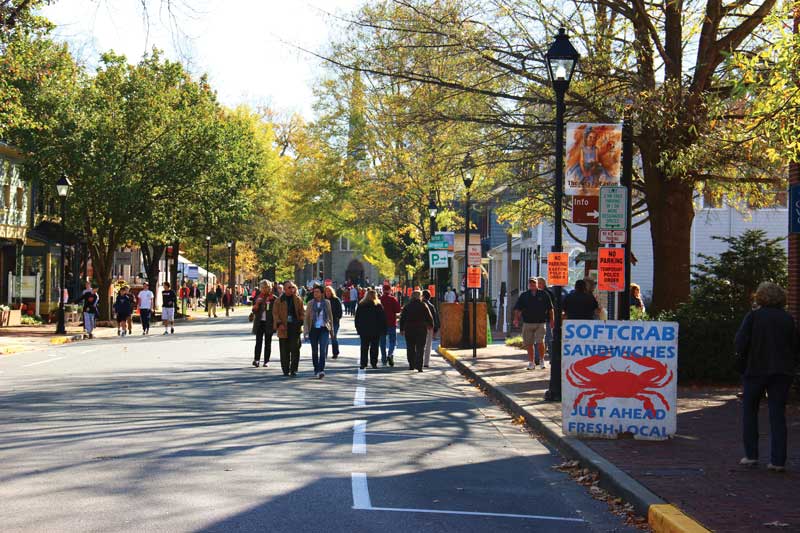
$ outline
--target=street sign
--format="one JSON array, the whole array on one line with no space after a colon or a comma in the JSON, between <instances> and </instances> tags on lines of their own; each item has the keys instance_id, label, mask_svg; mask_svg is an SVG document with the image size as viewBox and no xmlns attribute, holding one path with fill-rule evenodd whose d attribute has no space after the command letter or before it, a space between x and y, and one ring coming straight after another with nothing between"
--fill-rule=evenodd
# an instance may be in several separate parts
<instances>
[{"instance_id":1,"label":"street sign","mask_svg":"<svg viewBox=\"0 0 800 533\"><path fill-rule=\"evenodd\" d=\"M572 196L572 222L577 224L592 225L598 224L600 215L599 210L599 198L596 196Z\"/></svg>"},{"instance_id":2,"label":"street sign","mask_svg":"<svg viewBox=\"0 0 800 533\"><path fill-rule=\"evenodd\" d=\"M789 217L790 215L789 233L800 233L800 184L793 184L790 188Z\"/></svg>"},{"instance_id":3,"label":"street sign","mask_svg":"<svg viewBox=\"0 0 800 533\"><path fill-rule=\"evenodd\" d=\"M598 273L598 291L620 292L624 291L626 282L625 277L625 251L621 248L605 248L599 248Z\"/></svg>"},{"instance_id":4,"label":"street sign","mask_svg":"<svg viewBox=\"0 0 800 533\"><path fill-rule=\"evenodd\" d=\"M432 238L428 243L428 250L446 250L449 248L449 244L447 240L438 238Z\"/></svg>"},{"instance_id":5,"label":"street sign","mask_svg":"<svg viewBox=\"0 0 800 533\"><path fill-rule=\"evenodd\" d=\"M189 265L187 269L187 277L192 280L198 280L199 278L199 267L195 265Z\"/></svg>"},{"instance_id":6,"label":"street sign","mask_svg":"<svg viewBox=\"0 0 800 533\"><path fill-rule=\"evenodd\" d=\"M600 230L599 235L599 240L601 244L624 244L627 239L627 234L626 230Z\"/></svg>"},{"instance_id":7,"label":"street sign","mask_svg":"<svg viewBox=\"0 0 800 533\"><path fill-rule=\"evenodd\" d=\"M565 252L552 252L548 254L548 283L552 286L567 286L569 283L569 254Z\"/></svg>"},{"instance_id":8,"label":"street sign","mask_svg":"<svg viewBox=\"0 0 800 533\"><path fill-rule=\"evenodd\" d=\"M481 285L481 271L480 267L468 267L467 278L467 289L480 289Z\"/></svg>"},{"instance_id":9,"label":"street sign","mask_svg":"<svg viewBox=\"0 0 800 533\"><path fill-rule=\"evenodd\" d=\"M443 240L447 241L448 245L447 250L451 253L455 251L455 232L449 232L437 231L434 235L433 240Z\"/></svg>"},{"instance_id":10,"label":"street sign","mask_svg":"<svg viewBox=\"0 0 800 533\"><path fill-rule=\"evenodd\" d=\"M481 262L481 245L476 245L470 244L468 247L468 266L480 266Z\"/></svg>"},{"instance_id":11,"label":"street sign","mask_svg":"<svg viewBox=\"0 0 800 533\"><path fill-rule=\"evenodd\" d=\"M625 230L627 226L626 206L627 202L627 190L625 186L606 186L600 188L600 221L599 225L601 230Z\"/></svg>"},{"instance_id":12,"label":"street sign","mask_svg":"<svg viewBox=\"0 0 800 533\"><path fill-rule=\"evenodd\" d=\"M446 250L430 250L429 253L429 260L430 268L435 269L444 268L448 268L448 255Z\"/></svg>"}]
</instances>

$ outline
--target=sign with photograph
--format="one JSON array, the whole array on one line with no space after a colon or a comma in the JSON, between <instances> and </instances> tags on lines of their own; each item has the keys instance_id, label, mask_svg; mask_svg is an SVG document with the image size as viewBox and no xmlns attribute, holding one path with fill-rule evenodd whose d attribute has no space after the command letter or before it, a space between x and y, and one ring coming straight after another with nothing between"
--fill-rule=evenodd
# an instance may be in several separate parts
<instances>
[{"instance_id":1,"label":"sign with photograph","mask_svg":"<svg viewBox=\"0 0 800 533\"><path fill-rule=\"evenodd\" d=\"M678 322L566 320L563 326L562 369L562 428L567 435L602 438L615 438L622 434L632 435L635 439L652 440L665 440L676 433L678 341Z\"/></svg>"},{"instance_id":2,"label":"sign with photograph","mask_svg":"<svg viewBox=\"0 0 800 533\"><path fill-rule=\"evenodd\" d=\"M567 123L565 179L564 194L578 196L598 196L600 186L619 185L621 172L622 132L622 124Z\"/></svg>"}]
</instances>

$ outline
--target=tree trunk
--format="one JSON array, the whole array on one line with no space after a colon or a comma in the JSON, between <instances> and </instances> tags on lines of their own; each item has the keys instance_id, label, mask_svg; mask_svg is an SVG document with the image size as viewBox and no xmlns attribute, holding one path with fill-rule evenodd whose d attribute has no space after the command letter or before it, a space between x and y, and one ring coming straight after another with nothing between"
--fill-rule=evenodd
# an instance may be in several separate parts
<instances>
[{"instance_id":1,"label":"tree trunk","mask_svg":"<svg viewBox=\"0 0 800 533\"><path fill-rule=\"evenodd\" d=\"M651 308L654 312L675 309L677 305L688 300L690 292L691 258L691 230L694 216L693 195L693 188L691 184L675 180L666 181L657 178L648 180L647 197L650 215L650 223L653 251L653 300ZM656 179L658 186L650 186Z\"/></svg>"},{"instance_id":2,"label":"tree trunk","mask_svg":"<svg viewBox=\"0 0 800 533\"><path fill-rule=\"evenodd\" d=\"M175 240L172 244L172 260L169 267L169 274L170 284L172 289L177 291L178 286L177 279L178 268L179 246L179 241Z\"/></svg>"},{"instance_id":3,"label":"tree trunk","mask_svg":"<svg viewBox=\"0 0 800 533\"><path fill-rule=\"evenodd\" d=\"M90 239L88 244L93 266L93 274L99 286L98 292L99 296L99 311L101 320L111 320L111 307L109 301L109 295L113 279L111 275L113 264L113 259L116 248L116 243L112 242L108 245L100 249L100 244L92 242Z\"/></svg>"},{"instance_id":4,"label":"tree trunk","mask_svg":"<svg viewBox=\"0 0 800 533\"><path fill-rule=\"evenodd\" d=\"M159 276L160 270L159 266L160 260L167 245L161 244L157 244L141 243L140 246L144 261L144 266L146 275L150 288L155 292L158 286Z\"/></svg>"}]
</instances>

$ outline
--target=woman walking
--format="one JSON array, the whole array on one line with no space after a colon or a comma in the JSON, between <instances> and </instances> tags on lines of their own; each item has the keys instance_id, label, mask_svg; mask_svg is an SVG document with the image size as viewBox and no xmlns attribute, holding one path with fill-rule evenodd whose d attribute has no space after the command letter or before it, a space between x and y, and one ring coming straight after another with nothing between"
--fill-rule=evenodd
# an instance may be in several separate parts
<instances>
[{"instance_id":1,"label":"woman walking","mask_svg":"<svg viewBox=\"0 0 800 533\"><path fill-rule=\"evenodd\" d=\"M743 436L745 455L739 463L746 466L756 466L758 462L758 414L760 400L766 390L769 410L770 432L770 461L767 467L770 471L784 472L787 456L787 431L785 408L793 376L800 357L800 336L792 316L784 310L786 295L782 288L772 282L762 282L755 293L755 301L758 307L746 315L735 338L738 367L743 376Z\"/></svg>"},{"instance_id":2,"label":"woman walking","mask_svg":"<svg viewBox=\"0 0 800 533\"><path fill-rule=\"evenodd\" d=\"M342 303L331 286L326 286L324 290L325 298L330 302L333 318L333 328L331 341L332 353L332 358L337 359L340 353L338 341L338 334L340 323L343 313Z\"/></svg>"},{"instance_id":3,"label":"woman walking","mask_svg":"<svg viewBox=\"0 0 800 533\"><path fill-rule=\"evenodd\" d=\"M99 299L96 286L90 286L90 290L84 292L78 299L78 303L83 302L83 309L84 327L90 339L93 338L93 333L96 323L96 318L99 313L98 309Z\"/></svg>"},{"instance_id":4,"label":"woman walking","mask_svg":"<svg viewBox=\"0 0 800 533\"><path fill-rule=\"evenodd\" d=\"M275 297L272 292L272 285L270 281L263 279L260 283L260 290L256 298L252 309L253 321L252 332L256 337L254 357L252 365L258 369L260 362L262 345L263 343L264 359L263 367L268 368L271 354L271 343L274 330L273 325L273 314L272 314Z\"/></svg>"},{"instance_id":5,"label":"woman walking","mask_svg":"<svg viewBox=\"0 0 800 533\"><path fill-rule=\"evenodd\" d=\"M367 365L368 355L370 364L373 369L377 367L380 338L386 333L386 316L382 305L374 289L369 289L362 300L358 302L355 312L355 326L360 339L361 356L360 361L360 368L365 369Z\"/></svg>"},{"instance_id":6,"label":"woman walking","mask_svg":"<svg viewBox=\"0 0 800 533\"><path fill-rule=\"evenodd\" d=\"M333 328L332 324L333 316L330 302L323 297L323 289L317 285L312 289L312 297L306 308L304 324L304 336L310 340L312 351L312 360L314 368L315 377L321 379L325 376L324 372L329 342Z\"/></svg>"},{"instance_id":7,"label":"woman walking","mask_svg":"<svg viewBox=\"0 0 800 533\"><path fill-rule=\"evenodd\" d=\"M273 323L278 335L280 351L281 366L284 376L290 376L295 377L298 370L300 353L301 331L305 314L303 303L297 294L297 287L293 282L287 281L284 285L284 293L274 302L273 313Z\"/></svg>"},{"instance_id":8,"label":"woman walking","mask_svg":"<svg viewBox=\"0 0 800 533\"><path fill-rule=\"evenodd\" d=\"M409 303L404 306L400 316L400 332L406 339L407 354L410 370L423 371L423 365L424 353L428 329L434 327L434 321L428 306L421 300L421 291L415 290L411 295Z\"/></svg>"}]
</instances>

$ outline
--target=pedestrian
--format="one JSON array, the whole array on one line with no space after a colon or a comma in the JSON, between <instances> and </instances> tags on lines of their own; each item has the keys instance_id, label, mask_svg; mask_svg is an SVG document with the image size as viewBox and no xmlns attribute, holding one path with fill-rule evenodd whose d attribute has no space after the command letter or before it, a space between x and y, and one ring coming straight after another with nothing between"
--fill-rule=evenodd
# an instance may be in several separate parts
<instances>
[{"instance_id":1,"label":"pedestrian","mask_svg":"<svg viewBox=\"0 0 800 533\"><path fill-rule=\"evenodd\" d=\"M787 456L787 429L785 409L792 381L800 359L800 334L792 316L785 311L786 295L782 288L772 282L764 282L759 285L755 294L755 301L758 307L745 316L735 337L738 370L742 373L743 389L743 436L745 455L739 463L746 466L755 466L758 462L758 416L760 400L766 391L769 411L770 433L770 461L767 466L769 471L784 472Z\"/></svg>"},{"instance_id":2,"label":"pedestrian","mask_svg":"<svg viewBox=\"0 0 800 533\"><path fill-rule=\"evenodd\" d=\"M177 305L177 296L174 290L172 290L169 282L165 281L162 285L162 324L164 328L164 332L163 335L167 335L169 327L169 333L174 334L175 309Z\"/></svg>"},{"instance_id":3,"label":"pedestrian","mask_svg":"<svg viewBox=\"0 0 800 533\"><path fill-rule=\"evenodd\" d=\"M230 316L230 312L234 305L234 298L230 287L227 287L223 295L221 302L224 308L226 313L226 317Z\"/></svg>"},{"instance_id":4,"label":"pedestrian","mask_svg":"<svg viewBox=\"0 0 800 533\"><path fill-rule=\"evenodd\" d=\"M311 298L307 305L304 321L304 337L310 340L312 351L312 359L315 377L322 379L325 375L325 366L328 347L333 329L333 316L331 304L325 297L321 286L315 285L311 292Z\"/></svg>"},{"instance_id":5,"label":"pedestrian","mask_svg":"<svg viewBox=\"0 0 800 533\"><path fill-rule=\"evenodd\" d=\"M416 290L412 292L410 302L403 307L400 317L400 334L405 336L407 350L407 354L410 370L416 370L423 373L423 354L425 346L428 328L433 328L433 318L427 305L422 300L420 291Z\"/></svg>"},{"instance_id":6,"label":"pedestrian","mask_svg":"<svg viewBox=\"0 0 800 533\"><path fill-rule=\"evenodd\" d=\"M132 334L132 316L136 309L137 299L133 292L129 286L126 296L130 301L131 307L131 312L126 321L127 330L127 334L130 335Z\"/></svg>"},{"instance_id":7,"label":"pedestrian","mask_svg":"<svg viewBox=\"0 0 800 533\"><path fill-rule=\"evenodd\" d=\"M284 376L290 375L295 378L299 364L301 332L305 317L303 303L297 293L297 287L293 282L287 281L284 285L284 293L274 302L273 311L273 317L274 325L278 335L280 352L281 364Z\"/></svg>"},{"instance_id":8,"label":"pedestrian","mask_svg":"<svg viewBox=\"0 0 800 533\"><path fill-rule=\"evenodd\" d=\"M597 318L599 311L599 305L594 295L588 292L586 281L582 279L576 281L574 286L575 290L566 296L564 300L564 309L563 314L565 319L586 320L591 320Z\"/></svg>"},{"instance_id":9,"label":"pedestrian","mask_svg":"<svg viewBox=\"0 0 800 533\"><path fill-rule=\"evenodd\" d=\"M350 296L350 292L349 288L346 288L341 291L342 293L341 299L343 303L343 309L345 315L349 315Z\"/></svg>"},{"instance_id":10,"label":"pedestrian","mask_svg":"<svg viewBox=\"0 0 800 533\"><path fill-rule=\"evenodd\" d=\"M423 359L423 367L428 369L434 336L438 333L440 326L440 321L439 314L432 300L430 291L426 289L422 291L422 299L431 313L433 320L433 326L427 330Z\"/></svg>"},{"instance_id":11,"label":"pedestrian","mask_svg":"<svg viewBox=\"0 0 800 533\"><path fill-rule=\"evenodd\" d=\"M263 367L268 368L271 354L271 344L274 331L273 322L273 308L276 297L273 293L272 288L272 283L268 280L262 280L260 283L260 290L254 301L251 314L253 323L252 332L256 337L255 351L252 365L257 368L260 362L262 345L263 343L264 357Z\"/></svg>"},{"instance_id":12,"label":"pedestrian","mask_svg":"<svg viewBox=\"0 0 800 533\"><path fill-rule=\"evenodd\" d=\"M88 292L85 290L77 300L78 303L82 302L83 306L83 313L84 327L90 339L93 338L93 331L96 326L96 319L99 312L98 307L99 301L99 297L97 293L97 287L87 282L89 286Z\"/></svg>"},{"instance_id":13,"label":"pedestrian","mask_svg":"<svg viewBox=\"0 0 800 533\"><path fill-rule=\"evenodd\" d=\"M360 369L366 369L369 355L369 363L373 369L377 367L379 342L385 335L387 328L387 316L382 304L378 298L375 290L371 289L366 291L365 296L358 304L355 313L355 326L360 339Z\"/></svg>"},{"instance_id":14,"label":"pedestrian","mask_svg":"<svg viewBox=\"0 0 800 533\"><path fill-rule=\"evenodd\" d=\"M641 296L641 289L639 285L635 283L630 283L630 303L631 307L637 309L640 314L646 314L646 309L643 300Z\"/></svg>"},{"instance_id":15,"label":"pedestrian","mask_svg":"<svg viewBox=\"0 0 800 533\"><path fill-rule=\"evenodd\" d=\"M127 333L127 322L132 312L132 304L128 294L129 287L125 285L120 288L113 306L116 317L118 327L117 332L118 336L124 337Z\"/></svg>"},{"instance_id":16,"label":"pedestrian","mask_svg":"<svg viewBox=\"0 0 800 533\"><path fill-rule=\"evenodd\" d=\"M215 290L211 290L206 297L206 308L208 317L211 318L212 314L215 319L217 316L216 311L218 299L217 294Z\"/></svg>"},{"instance_id":17,"label":"pedestrian","mask_svg":"<svg viewBox=\"0 0 800 533\"><path fill-rule=\"evenodd\" d=\"M444 299L445 303L456 303L457 301L457 296L455 290L451 287L449 287L444 296Z\"/></svg>"},{"instance_id":18,"label":"pedestrian","mask_svg":"<svg viewBox=\"0 0 800 533\"><path fill-rule=\"evenodd\" d=\"M554 293L547 285L547 283L544 277L537 277L537 289L546 293L554 307L555 297ZM545 322L545 350L548 356L551 356L552 352L552 333L553 329L550 324L551 323ZM544 366L545 356L543 353L535 353L535 359L538 359ZM533 349L538 350L538 348L535 344Z\"/></svg>"},{"instance_id":19,"label":"pedestrian","mask_svg":"<svg viewBox=\"0 0 800 533\"><path fill-rule=\"evenodd\" d=\"M179 290L179 296L182 306L181 308L183 313L185 313L185 311L189 305L189 286L186 282L182 282L181 287Z\"/></svg>"},{"instance_id":20,"label":"pedestrian","mask_svg":"<svg viewBox=\"0 0 800 533\"><path fill-rule=\"evenodd\" d=\"M137 296L143 335L149 335L151 313L154 296L153 292L149 290L149 282L143 282L143 289L139 292Z\"/></svg>"},{"instance_id":21,"label":"pedestrian","mask_svg":"<svg viewBox=\"0 0 800 533\"><path fill-rule=\"evenodd\" d=\"M383 286L383 294L380 299L383 310L386 316L386 329L380 340L381 361L383 366L394 366L394 354L397 342L396 339L397 331L396 327L397 323L397 318L402 309L399 301L392 294L391 287Z\"/></svg>"},{"instance_id":22,"label":"pedestrian","mask_svg":"<svg viewBox=\"0 0 800 533\"><path fill-rule=\"evenodd\" d=\"M358 290L355 284L351 284L349 291L349 313L351 316L355 314L355 308L359 299Z\"/></svg>"},{"instance_id":23,"label":"pedestrian","mask_svg":"<svg viewBox=\"0 0 800 533\"><path fill-rule=\"evenodd\" d=\"M526 369L534 370L539 361L535 359L534 344L538 349L539 354L545 354L545 345L546 325L547 321L554 328L554 313L552 301L546 292L538 290L538 281L536 277L530 277L528 283L528 290L520 295L514 308L514 316L513 325L517 328L522 317L522 330L523 344L527 350L529 363ZM544 370L544 358L541 358L541 366Z\"/></svg>"},{"instance_id":24,"label":"pedestrian","mask_svg":"<svg viewBox=\"0 0 800 533\"><path fill-rule=\"evenodd\" d=\"M337 359L340 353L338 338L338 333L343 312L342 303L331 286L325 286L325 297L330 303L333 316L333 328L331 341L332 353L332 358Z\"/></svg>"},{"instance_id":25,"label":"pedestrian","mask_svg":"<svg viewBox=\"0 0 800 533\"><path fill-rule=\"evenodd\" d=\"M275 287L274 285L273 290L275 294L276 299L281 297L283 295L284 291L284 287L282 283L277 283L276 281Z\"/></svg>"},{"instance_id":26,"label":"pedestrian","mask_svg":"<svg viewBox=\"0 0 800 533\"><path fill-rule=\"evenodd\" d=\"M192 311L196 311L197 307L198 301L201 295L198 285L195 282L190 284L188 294L190 303Z\"/></svg>"},{"instance_id":27,"label":"pedestrian","mask_svg":"<svg viewBox=\"0 0 800 533\"><path fill-rule=\"evenodd\" d=\"M221 305L223 293L222 285L218 284L217 283L215 291L216 297L216 303Z\"/></svg>"}]
</instances>

